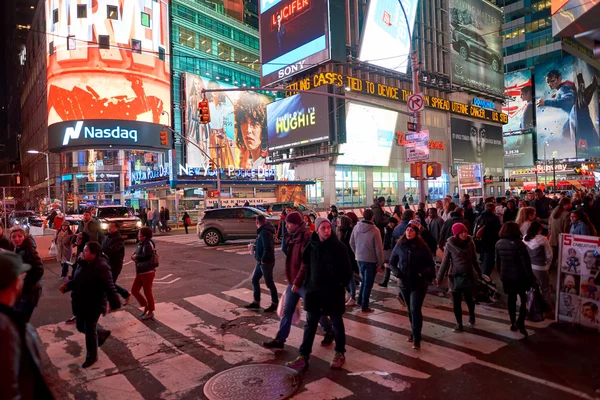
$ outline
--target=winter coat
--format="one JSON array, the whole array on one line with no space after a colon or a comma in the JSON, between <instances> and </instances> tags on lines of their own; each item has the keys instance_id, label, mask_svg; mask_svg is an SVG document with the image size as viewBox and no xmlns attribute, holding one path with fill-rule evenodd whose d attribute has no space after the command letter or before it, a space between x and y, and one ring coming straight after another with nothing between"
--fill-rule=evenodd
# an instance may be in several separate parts
<instances>
[{"instance_id":1,"label":"winter coat","mask_svg":"<svg viewBox=\"0 0 600 400\"><path fill-rule=\"evenodd\" d=\"M476 236L477 232L480 228L485 227L480 242L480 247L477 249L481 252L494 252L496 244L499 238L499 233L502 226L499 217L490 211L484 210L475 222L474 232L473 235Z\"/></svg>"},{"instance_id":2,"label":"winter coat","mask_svg":"<svg viewBox=\"0 0 600 400\"><path fill-rule=\"evenodd\" d=\"M528 289L535 280L532 270L530 256L527 248L520 238L502 238L497 242L495 247L496 253L496 266L500 274L502 282L511 286L517 286L524 290Z\"/></svg>"},{"instance_id":3,"label":"winter coat","mask_svg":"<svg viewBox=\"0 0 600 400\"><path fill-rule=\"evenodd\" d=\"M108 257L110 267L113 275L119 275L122 269L123 265L123 261L125 254L125 249L124 240L120 233L116 232L117 233L109 233L102 244L102 250L104 254Z\"/></svg>"},{"instance_id":4,"label":"winter coat","mask_svg":"<svg viewBox=\"0 0 600 400\"><path fill-rule=\"evenodd\" d=\"M469 231L471 229L469 222L465 219L458 216L452 216L447 220L445 221L440 234L439 246L443 249L447 240L453 236L452 231L452 226L456 223L460 223L464 224Z\"/></svg>"},{"instance_id":5,"label":"winter coat","mask_svg":"<svg viewBox=\"0 0 600 400\"><path fill-rule=\"evenodd\" d=\"M275 264L275 257L274 252L275 246L274 241L274 237L276 230L274 226L269 221L257 229L257 238L255 244L254 256L257 262L261 264Z\"/></svg>"},{"instance_id":6,"label":"winter coat","mask_svg":"<svg viewBox=\"0 0 600 400\"><path fill-rule=\"evenodd\" d=\"M549 220L549 230L550 235L549 240L551 246L559 246L560 233L569 233L570 229L570 212L565 210L561 214L557 219L551 216Z\"/></svg>"},{"instance_id":7,"label":"winter coat","mask_svg":"<svg viewBox=\"0 0 600 400\"><path fill-rule=\"evenodd\" d=\"M92 218L87 224L87 228L85 221L81 220L78 225L78 229L77 229L76 233L87 232L90 236L90 241L96 241L102 243L104 239L104 234L101 229L101 223L96 219Z\"/></svg>"},{"instance_id":8,"label":"winter coat","mask_svg":"<svg viewBox=\"0 0 600 400\"><path fill-rule=\"evenodd\" d=\"M373 222L378 229L380 233L382 239L383 239L384 233L384 229L387 224L387 219L385 215L384 211L381 206L377 203L374 203L374 204L370 206L374 213Z\"/></svg>"},{"instance_id":9,"label":"winter coat","mask_svg":"<svg viewBox=\"0 0 600 400\"><path fill-rule=\"evenodd\" d=\"M60 263L70 262L72 257L73 249L71 245L74 235L70 228L64 231L62 229L58 230L53 240L56 246L57 250L57 261Z\"/></svg>"},{"instance_id":10,"label":"winter coat","mask_svg":"<svg viewBox=\"0 0 600 400\"><path fill-rule=\"evenodd\" d=\"M342 242L333 234L326 240L322 242L317 234L313 233L304 252L303 259L306 266L304 309L308 312L318 312L322 315L342 315L345 310L345 289L352 277L351 263L346 249Z\"/></svg>"},{"instance_id":11,"label":"winter coat","mask_svg":"<svg viewBox=\"0 0 600 400\"><path fill-rule=\"evenodd\" d=\"M397 243L393 250L389 263L392 271L396 271L401 283L401 287L412 290L416 290L430 284L435 276L435 265L432 253L424 242L418 238L411 240L404 238L401 242Z\"/></svg>"},{"instance_id":12,"label":"winter coat","mask_svg":"<svg viewBox=\"0 0 600 400\"><path fill-rule=\"evenodd\" d=\"M544 271L548 271L550 267L553 255L552 249L547 238L540 234L535 236L535 237L528 241L524 241L524 243L527 247L528 252L530 257L533 270Z\"/></svg>"},{"instance_id":13,"label":"winter coat","mask_svg":"<svg viewBox=\"0 0 600 400\"><path fill-rule=\"evenodd\" d=\"M384 250L384 262L388 262L392 252L394 245L395 247L395 242L393 238L393 231L395 230L386 225L384 232L383 248Z\"/></svg>"},{"instance_id":14,"label":"winter coat","mask_svg":"<svg viewBox=\"0 0 600 400\"><path fill-rule=\"evenodd\" d=\"M186 214L185 212L182 218L183 224L184 226L188 226L191 224L188 224L188 218L190 219L190 223L191 221L190 215L186 212Z\"/></svg>"},{"instance_id":15,"label":"winter coat","mask_svg":"<svg viewBox=\"0 0 600 400\"><path fill-rule=\"evenodd\" d=\"M441 217L437 216L435 218L430 220L428 224L428 228L436 242L437 243L439 243L444 222L445 222Z\"/></svg>"},{"instance_id":16,"label":"winter coat","mask_svg":"<svg viewBox=\"0 0 600 400\"><path fill-rule=\"evenodd\" d=\"M354 229L352 227L349 229L341 232L341 236L340 241L346 246L349 258L350 258L353 273L359 274L360 273L357 260L355 255L350 244L350 240ZM385 249L384 252L385 254Z\"/></svg>"},{"instance_id":17,"label":"winter coat","mask_svg":"<svg viewBox=\"0 0 600 400\"><path fill-rule=\"evenodd\" d=\"M155 247L155 243L150 239L146 239L138 243L135 253L136 257L135 261L136 267L136 274L145 273L155 271L157 266L152 264L152 260Z\"/></svg>"},{"instance_id":18,"label":"winter coat","mask_svg":"<svg viewBox=\"0 0 600 400\"><path fill-rule=\"evenodd\" d=\"M44 268L42 260L38 252L34 247L33 242L26 237L21 246L15 248L14 252L21 256L23 263L31 265L30 270L26 272L23 288L21 295L21 299L31 299L36 305L39 298L40 292L42 284L41 279L44 273Z\"/></svg>"},{"instance_id":19,"label":"winter coat","mask_svg":"<svg viewBox=\"0 0 600 400\"><path fill-rule=\"evenodd\" d=\"M286 251L285 270L288 283L299 287L303 286L305 277L306 267L303 261L303 256L304 250L311 237L311 232L306 227L302 226L293 234L287 233L286 244L287 242Z\"/></svg>"},{"instance_id":20,"label":"winter coat","mask_svg":"<svg viewBox=\"0 0 600 400\"><path fill-rule=\"evenodd\" d=\"M583 221L578 221L574 223L572 223L569 234L580 235L589 235L590 233L588 228Z\"/></svg>"},{"instance_id":21,"label":"winter coat","mask_svg":"<svg viewBox=\"0 0 600 400\"><path fill-rule=\"evenodd\" d=\"M378 265L383 265L384 261L383 245L381 235L379 230L372 221L361 220L353 229L350 240L350 245L355 255L356 262L364 262L375 263Z\"/></svg>"},{"instance_id":22,"label":"winter coat","mask_svg":"<svg viewBox=\"0 0 600 400\"><path fill-rule=\"evenodd\" d=\"M71 291L72 309L74 316L87 315L102 314L106 312L107 298L112 310L120 308L121 304L116 291L107 258L103 255L99 255L91 263L84 260L79 260L72 280L66 283L67 291Z\"/></svg>"},{"instance_id":23,"label":"winter coat","mask_svg":"<svg viewBox=\"0 0 600 400\"><path fill-rule=\"evenodd\" d=\"M426 244L431 252L435 255L438 247L438 243L434 238L432 234L426 229L422 229L419 234Z\"/></svg>"},{"instance_id":24,"label":"winter coat","mask_svg":"<svg viewBox=\"0 0 600 400\"><path fill-rule=\"evenodd\" d=\"M393 235L393 242L397 242L404 233L410 221L408 220L401 220L399 224L394 228Z\"/></svg>"},{"instance_id":25,"label":"winter coat","mask_svg":"<svg viewBox=\"0 0 600 400\"><path fill-rule=\"evenodd\" d=\"M464 242L453 235L446 243L443 260L437 275L437 280L441 282L447 272L450 277L457 275L464 275L470 277L474 286L476 282L480 271L477 259L477 255L474 242L470 236ZM449 284L451 290L454 282L450 278Z\"/></svg>"},{"instance_id":26,"label":"winter coat","mask_svg":"<svg viewBox=\"0 0 600 400\"><path fill-rule=\"evenodd\" d=\"M17 313L12 308L0 303L0 365L2 365L2 372L0 376L0 399L45 400L50 400L54 398L44 378L43 367L40 352L40 344L38 336L33 326L28 323L23 323Z\"/></svg>"},{"instance_id":27,"label":"winter coat","mask_svg":"<svg viewBox=\"0 0 600 400\"><path fill-rule=\"evenodd\" d=\"M551 201L548 197L544 196L541 200L535 199L531 202L531 206L535 208L536 210L536 216L541 219L547 219L550 217L551 205Z\"/></svg>"},{"instance_id":28,"label":"winter coat","mask_svg":"<svg viewBox=\"0 0 600 400\"><path fill-rule=\"evenodd\" d=\"M158 210L156 209L155 208L152 212L152 220L156 222L159 222L161 218L160 219L160 214Z\"/></svg>"},{"instance_id":29,"label":"winter coat","mask_svg":"<svg viewBox=\"0 0 600 400\"><path fill-rule=\"evenodd\" d=\"M164 213L164 219L167 221L171 220L170 219L170 212L168 208L165 208Z\"/></svg>"},{"instance_id":30,"label":"winter coat","mask_svg":"<svg viewBox=\"0 0 600 400\"><path fill-rule=\"evenodd\" d=\"M510 222L510 221L514 222L516 219L517 214L519 209L515 208L511 210L510 208L506 207L503 214L502 223Z\"/></svg>"}]
</instances>

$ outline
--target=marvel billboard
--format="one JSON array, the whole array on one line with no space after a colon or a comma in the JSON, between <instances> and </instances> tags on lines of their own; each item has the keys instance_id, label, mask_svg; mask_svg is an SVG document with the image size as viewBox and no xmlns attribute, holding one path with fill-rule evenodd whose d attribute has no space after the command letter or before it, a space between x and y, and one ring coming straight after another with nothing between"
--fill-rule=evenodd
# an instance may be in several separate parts
<instances>
[{"instance_id":1,"label":"marvel billboard","mask_svg":"<svg viewBox=\"0 0 600 400\"><path fill-rule=\"evenodd\" d=\"M450 0L450 8L451 48L452 80L455 84L476 89L489 93L499 95L503 95L503 65L501 27L503 20L502 11L492 4L482 0Z\"/></svg>"},{"instance_id":2,"label":"marvel billboard","mask_svg":"<svg viewBox=\"0 0 600 400\"><path fill-rule=\"evenodd\" d=\"M484 175L503 175L504 167L504 153L502 131L502 127L495 125L485 124L479 121L455 118L451 118L451 139L453 160L454 164L483 164L484 170Z\"/></svg>"}]
</instances>

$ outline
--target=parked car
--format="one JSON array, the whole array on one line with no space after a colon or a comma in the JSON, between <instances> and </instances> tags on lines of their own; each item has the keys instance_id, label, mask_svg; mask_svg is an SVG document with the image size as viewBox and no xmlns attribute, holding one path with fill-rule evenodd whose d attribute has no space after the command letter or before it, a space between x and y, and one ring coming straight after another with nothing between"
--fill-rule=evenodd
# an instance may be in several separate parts
<instances>
[{"instance_id":1,"label":"parked car","mask_svg":"<svg viewBox=\"0 0 600 400\"><path fill-rule=\"evenodd\" d=\"M465 60L472 59L477 60L489 65L494 72L498 72L501 71L501 56L495 51L489 48L488 44L482 36L475 31L463 26L456 26L452 34L452 45L454 50L458 52L461 59Z\"/></svg>"},{"instance_id":2,"label":"parked car","mask_svg":"<svg viewBox=\"0 0 600 400\"><path fill-rule=\"evenodd\" d=\"M279 214L283 212L285 208L289 206L293 208L297 208L303 215L310 215L314 221L318 216L317 212L315 210L307 208L305 205L301 204L296 205L292 202L280 202L271 204L271 208L274 213Z\"/></svg>"},{"instance_id":3,"label":"parked car","mask_svg":"<svg viewBox=\"0 0 600 400\"><path fill-rule=\"evenodd\" d=\"M279 222L279 217L269 215L264 212L253 207L232 207L206 210L197 225L197 234L199 238L205 242L207 246L216 246L228 240L245 239L255 239L257 230L255 222L255 218L260 215L264 216L272 223L276 226Z\"/></svg>"},{"instance_id":4,"label":"parked car","mask_svg":"<svg viewBox=\"0 0 600 400\"><path fill-rule=\"evenodd\" d=\"M140 219L134 215L131 208L123 206L111 205L113 206L98 206L94 208L96 218L100 221L102 230L106 233L110 222L117 221L121 223L120 234L126 239L137 239L138 231L142 225Z\"/></svg>"}]
</instances>

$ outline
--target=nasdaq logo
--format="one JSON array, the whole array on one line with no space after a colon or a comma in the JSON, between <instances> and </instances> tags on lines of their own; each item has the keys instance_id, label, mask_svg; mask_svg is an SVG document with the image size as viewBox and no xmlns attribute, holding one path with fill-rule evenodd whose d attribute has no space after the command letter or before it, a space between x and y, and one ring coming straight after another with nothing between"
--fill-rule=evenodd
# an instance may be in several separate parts
<instances>
[{"instance_id":1,"label":"nasdaq logo","mask_svg":"<svg viewBox=\"0 0 600 400\"><path fill-rule=\"evenodd\" d=\"M65 129L62 145L67 146L70 141L79 139L83 129L84 139L127 139L137 143L138 139L138 131L134 129L129 130L124 129L119 126L112 128L101 129L93 127L83 127L84 122L82 121L78 121L74 127L68 127Z\"/></svg>"},{"instance_id":2,"label":"nasdaq logo","mask_svg":"<svg viewBox=\"0 0 600 400\"><path fill-rule=\"evenodd\" d=\"M81 131L83 125L83 121L78 121L75 126L76 127L70 127L66 128L65 133L63 139L63 146L67 146L69 142L70 138L74 140L79 139Z\"/></svg>"}]
</instances>

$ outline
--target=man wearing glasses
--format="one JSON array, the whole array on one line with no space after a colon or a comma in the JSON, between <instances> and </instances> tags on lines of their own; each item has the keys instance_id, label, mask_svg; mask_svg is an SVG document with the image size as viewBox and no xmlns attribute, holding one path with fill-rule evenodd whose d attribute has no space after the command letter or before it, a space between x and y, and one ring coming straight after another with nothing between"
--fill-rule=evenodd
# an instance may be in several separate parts
<instances>
[{"instance_id":1,"label":"man wearing glasses","mask_svg":"<svg viewBox=\"0 0 600 400\"><path fill-rule=\"evenodd\" d=\"M571 81L562 81L562 74L557 70L550 70L546 76L546 82L551 90L557 91L548 99L541 98L537 100L537 106L540 107L544 106L558 108L569 114L569 118L565 123L563 127L562 134L564 138L571 139L570 123L572 118L571 113L576 100L575 84Z\"/></svg>"}]
</instances>

